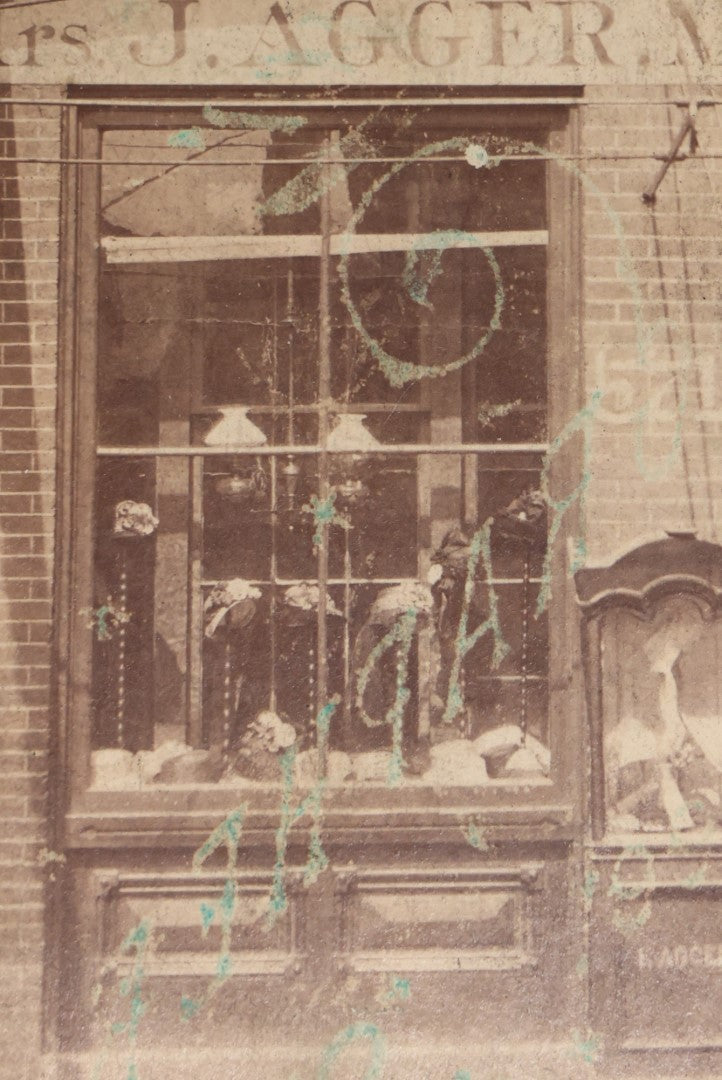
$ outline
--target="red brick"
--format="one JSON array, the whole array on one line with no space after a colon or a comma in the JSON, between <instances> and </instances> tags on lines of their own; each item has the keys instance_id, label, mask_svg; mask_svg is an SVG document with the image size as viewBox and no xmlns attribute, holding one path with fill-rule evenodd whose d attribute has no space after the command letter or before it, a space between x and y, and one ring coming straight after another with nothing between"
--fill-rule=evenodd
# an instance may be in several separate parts
<instances>
[{"instance_id":1,"label":"red brick","mask_svg":"<svg viewBox=\"0 0 722 1080\"><path fill-rule=\"evenodd\" d=\"M26 290L24 284L19 282L0 282L0 300L20 300L25 298L26 294Z\"/></svg>"},{"instance_id":2,"label":"red brick","mask_svg":"<svg viewBox=\"0 0 722 1080\"><path fill-rule=\"evenodd\" d=\"M4 325L0 325L0 342L11 344L20 344L29 341L29 328L26 324L20 323L8 323Z\"/></svg>"},{"instance_id":3,"label":"red brick","mask_svg":"<svg viewBox=\"0 0 722 1080\"><path fill-rule=\"evenodd\" d=\"M24 577L41 574L47 571L47 560L41 556L29 555L14 557L0 557L0 571L5 578L14 577Z\"/></svg>"}]
</instances>

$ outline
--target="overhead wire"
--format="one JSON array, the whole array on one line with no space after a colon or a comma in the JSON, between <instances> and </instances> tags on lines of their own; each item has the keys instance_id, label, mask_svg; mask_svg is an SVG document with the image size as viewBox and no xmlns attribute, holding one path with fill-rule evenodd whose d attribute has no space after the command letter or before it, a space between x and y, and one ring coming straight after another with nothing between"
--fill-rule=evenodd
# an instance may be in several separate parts
<instances>
[{"instance_id":1,"label":"overhead wire","mask_svg":"<svg viewBox=\"0 0 722 1080\"><path fill-rule=\"evenodd\" d=\"M287 159L273 158L209 161L190 158L175 161L142 159L118 160L107 158L51 157L12 155L4 155L1 160L22 164L67 165L111 167L115 166L149 168L166 166L170 168L187 167L197 168L279 166L299 165L312 167L327 164L326 159L311 157ZM398 163L428 165L432 164L469 162L464 156L452 156L444 155L420 158L413 155L398 157L374 157L334 159L330 164L337 165L387 164ZM569 161L639 161L662 160L664 155L649 153L622 153L608 152L596 154L567 154L555 152L554 159ZM502 154L489 154L489 165L505 162L547 162L549 157L539 154ZM722 152L694 156L694 160L722 160ZM686 161L691 155L683 154L675 157L675 163ZM208 154L222 144L218 143L199 152Z\"/></svg>"},{"instance_id":2,"label":"overhead wire","mask_svg":"<svg viewBox=\"0 0 722 1080\"><path fill-rule=\"evenodd\" d=\"M326 91L324 97L295 97L292 89L288 96L274 99L259 95L257 86L239 90L239 96L221 99L214 96L213 87L202 86L204 97L181 98L170 96L176 84L169 84L169 96L155 98L131 96L119 97L87 96L52 97L19 97L7 92L0 99L22 106L141 108L166 108L171 109L212 107L231 108L359 108L369 106L382 106L396 109L406 106L437 108L442 107L515 107L519 106L608 107L619 103L618 99L563 96L494 97L484 95L457 97L449 94L446 87L441 92L435 87L435 97L403 97L403 87L393 88L401 91L397 97L356 98L346 93L344 86L332 87ZM624 106L675 106L688 109L690 98L637 98L623 97ZM722 98L706 97L697 102L698 108L711 107L722 104ZM137 94L138 84L133 85Z\"/></svg>"},{"instance_id":3,"label":"overhead wire","mask_svg":"<svg viewBox=\"0 0 722 1080\"><path fill-rule=\"evenodd\" d=\"M702 392L696 327L689 261L689 252L683 225L683 204L678 175L675 170L673 184L679 228L679 236L686 312L690 338L692 373L701 434L702 458L710 527L713 539L718 540L714 509L714 495L712 482L708 432L704 414L704 400ZM668 110L668 127L672 131L673 121ZM690 111L696 120L697 110L691 107ZM708 180L712 180L707 170ZM712 184L712 194L716 193Z\"/></svg>"}]
</instances>

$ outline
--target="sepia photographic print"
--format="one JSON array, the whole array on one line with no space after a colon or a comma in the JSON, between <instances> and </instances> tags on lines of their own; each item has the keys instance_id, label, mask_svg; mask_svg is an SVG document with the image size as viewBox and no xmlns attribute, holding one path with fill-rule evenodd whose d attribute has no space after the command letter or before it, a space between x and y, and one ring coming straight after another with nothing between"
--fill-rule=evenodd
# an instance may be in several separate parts
<instances>
[{"instance_id":1,"label":"sepia photographic print","mask_svg":"<svg viewBox=\"0 0 722 1080\"><path fill-rule=\"evenodd\" d=\"M722 271L722 9L711 0L0 0L0 1078L27 1080L526 1080L709 1078L722 1075L722 394L718 345Z\"/></svg>"}]
</instances>

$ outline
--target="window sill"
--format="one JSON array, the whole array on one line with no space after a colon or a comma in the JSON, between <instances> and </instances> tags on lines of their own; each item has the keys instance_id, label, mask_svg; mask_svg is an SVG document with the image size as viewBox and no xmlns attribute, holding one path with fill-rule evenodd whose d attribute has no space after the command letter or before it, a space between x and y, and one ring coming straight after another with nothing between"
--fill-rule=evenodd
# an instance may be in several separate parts
<instances>
[{"instance_id":1,"label":"window sill","mask_svg":"<svg viewBox=\"0 0 722 1080\"><path fill-rule=\"evenodd\" d=\"M578 834L573 806L550 780L512 784L508 781L490 781L482 787L432 788L420 782L390 788L382 784L328 789L323 796L320 817L323 838L357 839L365 843L408 838L412 841L454 840L479 849L490 839L570 839ZM280 823L283 792L280 785L260 784L249 786L212 784L187 787L176 785L136 791L89 791L74 801L65 819L65 845L70 848L95 848L131 846L194 848L200 845L229 813L245 805L243 833L249 846L272 844ZM310 812L292 822L289 839L302 841L313 821ZM294 791L290 803L292 815L309 791Z\"/></svg>"},{"instance_id":2,"label":"window sill","mask_svg":"<svg viewBox=\"0 0 722 1080\"><path fill-rule=\"evenodd\" d=\"M702 828L681 832L644 832L607 834L604 838L589 843L588 847L595 857L617 859L621 854L626 861L639 860L643 861L651 854L662 854L671 857L690 850L703 851L709 849L722 852L722 827Z\"/></svg>"}]
</instances>

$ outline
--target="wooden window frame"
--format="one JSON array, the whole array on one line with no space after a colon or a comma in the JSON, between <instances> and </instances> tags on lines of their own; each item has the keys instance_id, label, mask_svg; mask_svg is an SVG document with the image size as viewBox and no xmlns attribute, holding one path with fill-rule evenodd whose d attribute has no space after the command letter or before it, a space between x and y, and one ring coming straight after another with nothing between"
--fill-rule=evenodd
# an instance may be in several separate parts
<instances>
[{"instance_id":1,"label":"wooden window frame","mask_svg":"<svg viewBox=\"0 0 722 1080\"><path fill-rule=\"evenodd\" d=\"M120 846L142 833L147 844L191 844L239 801L239 793L227 788L197 790L89 791L91 695L87 664L78 677L79 644L87 635L87 614L76 601L79 566L93 564L92 532L94 451L83 445L80 431L94 430L94 337L96 329L99 231L96 202L85 194L100 181L100 165L68 164L63 169L61 268L62 318L59 381L59 467L57 537L58 574L56 591L57 717L56 793L62 832L68 844L83 847L102 845ZM377 829L379 822L396 829L433 828L439 836L446 829L457 831L462 811L514 835L572 835L580 813L584 763L581 734L582 695L576 611L564 536L575 527L571 512L557 540L553 558L549 640L549 740L552 751L551 782L522 791L516 783L480 790L470 802L468 789L461 788L446 802L424 801L425 788L379 792L352 787L352 799L329 793L324 818L330 828ZM577 412L583 403L579 299L581 188L573 168L551 160L547 165L547 227L549 231L547 281L548 430L556 435ZM540 124L548 130L548 152L571 159L579 147L579 116L573 105L503 106L479 102L461 105L440 94L429 103L447 106L456 124L460 110L468 111L476 126L504 132ZM66 106L63 117L65 158L100 157L99 119L118 127L139 118L130 94L127 109ZM566 491L576 486L579 457L564 453L552 469L552 490ZM276 817L280 793L268 792L252 807L252 821L264 836ZM180 128L196 114L181 106L172 116ZM362 107L351 98L334 102L334 112ZM264 107L239 95L238 106ZM322 123L326 109L316 113Z\"/></svg>"}]
</instances>

